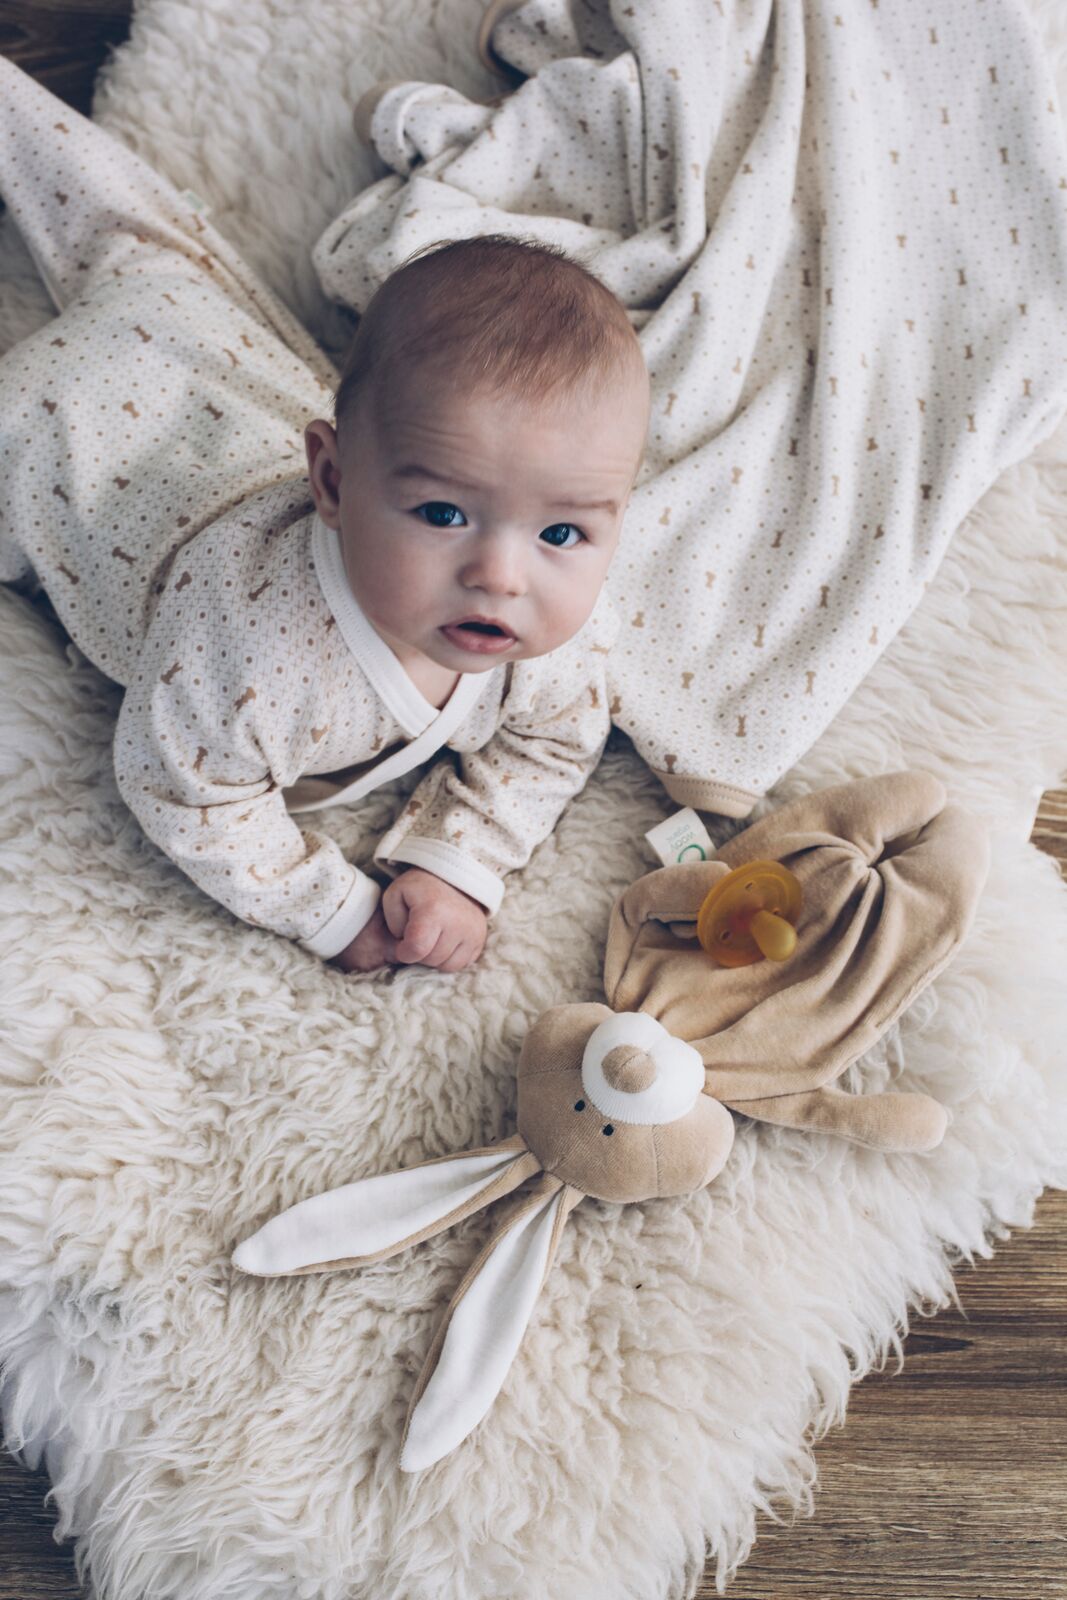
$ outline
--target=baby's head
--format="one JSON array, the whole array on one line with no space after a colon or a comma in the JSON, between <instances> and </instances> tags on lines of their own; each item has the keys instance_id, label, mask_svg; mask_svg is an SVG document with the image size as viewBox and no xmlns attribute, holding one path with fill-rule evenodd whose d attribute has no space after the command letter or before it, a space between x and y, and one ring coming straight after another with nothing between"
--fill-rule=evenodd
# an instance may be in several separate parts
<instances>
[{"instance_id":1,"label":"baby's head","mask_svg":"<svg viewBox=\"0 0 1067 1600\"><path fill-rule=\"evenodd\" d=\"M381 285L362 316L335 399L335 422L313 421L305 431L310 482L319 516L340 535L349 584L365 615L404 662L426 657L446 668L469 673L546 653L571 639L591 613L616 547L628 499L644 454L651 389L639 342L619 300L583 266L553 247L492 235L423 247Z\"/></svg>"}]
</instances>

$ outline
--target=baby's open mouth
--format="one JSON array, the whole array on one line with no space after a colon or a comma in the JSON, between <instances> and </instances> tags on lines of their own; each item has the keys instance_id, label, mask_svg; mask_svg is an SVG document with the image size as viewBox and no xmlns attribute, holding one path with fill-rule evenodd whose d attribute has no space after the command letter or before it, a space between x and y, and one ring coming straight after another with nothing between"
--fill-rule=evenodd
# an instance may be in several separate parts
<instances>
[{"instance_id":1,"label":"baby's open mouth","mask_svg":"<svg viewBox=\"0 0 1067 1600\"><path fill-rule=\"evenodd\" d=\"M516 642L516 636L503 624L492 619L481 617L472 617L442 626L441 630L449 641L461 649L478 653L490 653L503 650Z\"/></svg>"}]
</instances>

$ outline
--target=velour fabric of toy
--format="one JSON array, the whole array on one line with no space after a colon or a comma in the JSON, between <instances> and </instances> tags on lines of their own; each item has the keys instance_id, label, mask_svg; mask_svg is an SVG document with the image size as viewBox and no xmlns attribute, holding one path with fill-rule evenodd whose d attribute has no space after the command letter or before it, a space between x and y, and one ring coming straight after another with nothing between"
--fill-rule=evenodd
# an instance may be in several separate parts
<instances>
[{"instance_id":1,"label":"velour fabric of toy","mask_svg":"<svg viewBox=\"0 0 1067 1600\"><path fill-rule=\"evenodd\" d=\"M624 1203L689 1193L712 1182L730 1156L736 1112L756 1120L827 1133L885 1152L927 1152L939 1145L948 1122L945 1109L925 1093L849 1094L834 1084L950 960L970 926L990 862L985 824L954 803L934 776L905 770L834 786L789 803L732 838L714 859L653 870L626 890L612 908L605 959L605 1003L567 1004L544 1013L526 1036L519 1061L517 1133L493 1145L365 1179L302 1201L270 1220L233 1252L239 1270L265 1276L307 1273L377 1261L432 1236L533 1179L532 1187L504 1216L459 1285L432 1342L410 1404L400 1455L403 1471L427 1468L458 1445L487 1413L516 1354L570 1210L585 1196ZM756 859L778 860L803 888L796 949L790 958L728 969L717 965L696 941L697 914L708 892L732 869Z\"/></svg>"}]
</instances>

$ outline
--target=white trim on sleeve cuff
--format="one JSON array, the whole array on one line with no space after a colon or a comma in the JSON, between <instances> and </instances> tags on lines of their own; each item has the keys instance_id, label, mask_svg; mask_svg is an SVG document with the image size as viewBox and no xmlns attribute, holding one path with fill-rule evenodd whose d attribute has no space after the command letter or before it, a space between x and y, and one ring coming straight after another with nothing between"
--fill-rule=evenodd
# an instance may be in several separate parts
<instances>
[{"instance_id":1,"label":"white trim on sleeve cuff","mask_svg":"<svg viewBox=\"0 0 1067 1600\"><path fill-rule=\"evenodd\" d=\"M391 863L399 862L424 868L479 901L491 916L498 910L503 898L505 885L502 880L465 852L444 841L409 835L383 858Z\"/></svg>"},{"instance_id":2,"label":"white trim on sleeve cuff","mask_svg":"<svg viewBox=\"0 0 1067 1600\"><path fill-rule=\"evenodd\" d=\"M353 869L356 875L350 892L337 911L332 914L327 922L312 938L300 941L305 949L327 961L346 948L368 922L376 909L381 895L381 888L374 880L357 869Z\"/></svg>"}]
</instances>

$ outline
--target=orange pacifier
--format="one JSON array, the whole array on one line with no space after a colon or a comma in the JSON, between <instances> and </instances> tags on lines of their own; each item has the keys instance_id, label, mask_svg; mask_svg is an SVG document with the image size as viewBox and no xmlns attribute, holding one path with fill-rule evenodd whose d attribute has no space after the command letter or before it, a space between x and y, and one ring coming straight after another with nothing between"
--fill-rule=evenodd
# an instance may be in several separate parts
<instances>
[{"instance_id":1,"label":"orange pacifier","mask_svg":"<svg viewBox=\"0 0 1067 1600\"><path fill-rule=\"evenodd\" d=\"M699 908L696 933L703 949L724 967L739 967L767 959L784 962L793 954L797 943L795 927L799 919L802 902L801 885L795 876L775 860L760 859L732 870L712 888Z\"/></svg>"}]
</instances>

